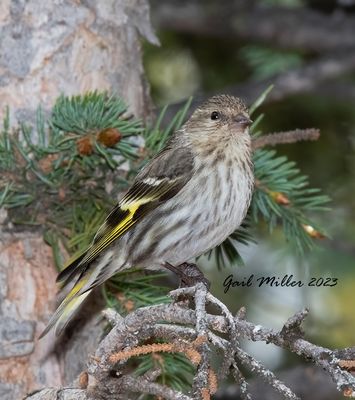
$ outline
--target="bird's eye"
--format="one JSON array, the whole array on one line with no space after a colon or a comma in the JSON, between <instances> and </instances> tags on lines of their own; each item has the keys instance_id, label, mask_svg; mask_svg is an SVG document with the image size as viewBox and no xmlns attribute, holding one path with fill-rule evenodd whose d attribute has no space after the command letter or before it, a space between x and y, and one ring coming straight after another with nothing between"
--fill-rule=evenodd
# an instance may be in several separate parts
<instances>
[{"instance_id":1,"label":"bird's eye","mask_svg":"<svg viewBox=\"0 0 355 400\"><path fill-rule=\"evenodd\" d=\"M211 114L211 120L216 120L220 119L220 113L216 111L213 111Z\"/></svg>"}]
</instances>

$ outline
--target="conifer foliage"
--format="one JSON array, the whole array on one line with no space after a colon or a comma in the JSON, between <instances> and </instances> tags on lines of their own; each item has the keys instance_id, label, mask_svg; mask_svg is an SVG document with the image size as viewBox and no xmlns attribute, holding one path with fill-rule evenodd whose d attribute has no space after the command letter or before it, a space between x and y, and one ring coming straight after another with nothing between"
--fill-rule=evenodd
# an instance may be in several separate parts
<instances>
[{"instance_id":1,"label":"conifer foliage","mask_svg":"<svg viewBox=\"0 0 355 400\"><path fill-rule=\"evenodd\" d=\"M59 270L65 257L82 252L89 244L108 211L126 189L139 168L145 164L153 154L161 149L170 135L182 125L190 105L191 100L177 113L168 126L161 127L166 108L162 110L154 125L147 126L127 113L127 107L121 98L104 93L92 92L81 96L67 97L62 96L57 101L49 117L45 119L43 111L38 109L35 126L30 126L24 122L17 127L12 127L7 113L0 134L0 205L7 213L7 222L24 228L41 229L46 240L52 247L55 261ZM243 226L209 254L220 268L227 264L236 264L242 261L237 249L239 243L247 244L254 239L251 233L257 224L267 224L271 232L275 227L280 226L284 233L286 240L296 244L297 251L303 253L313 247L315 238L325 234L312 221L313 212L324 211L329 199L318 190L309 186L308 178L301 173L294 162L272 150L261 148L254 151L256 187L249 213ZM130 270L116 275L101 289L107 305L114 308L123 315L138 307L170 301L166 295L170 289L163 283L164 273L145 274L138 270ZM135 357L136 374L143 374L158 362L164 371L159 379L173 388L183 390L189 387L193 376L194 366L180 353L163 353L158 358L150 354ZM251 108L255 121L252 127L253 137L259 137L263 133L258 129L264 115L255 116L267 93L267 89Z\"/></svg>"}]
</instances>

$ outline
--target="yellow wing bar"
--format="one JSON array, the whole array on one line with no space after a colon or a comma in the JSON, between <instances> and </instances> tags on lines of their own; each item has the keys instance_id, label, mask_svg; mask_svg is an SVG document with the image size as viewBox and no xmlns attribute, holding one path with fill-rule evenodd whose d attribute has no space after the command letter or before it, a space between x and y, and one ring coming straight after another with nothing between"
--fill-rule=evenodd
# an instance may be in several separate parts
<instances>
[{"instance_id":1,"label":"yellow wing bar","mask_svg":"<svg viewBox=\"0 0 355 400\"><path fill-rule=\"evenodd\" d=\"M148 198L143 198L133 203L125 205L120 207L122 211L129 211L129 214L116 226L108 232L95 244L90 248L87 255L83 258L82 262L83 264L88 263L98 256L101 251L103 250L124 233L133 225L138 221L133 219L135 214L139 207L152 201L154 199Z\"/></svg>"}]
</instances>

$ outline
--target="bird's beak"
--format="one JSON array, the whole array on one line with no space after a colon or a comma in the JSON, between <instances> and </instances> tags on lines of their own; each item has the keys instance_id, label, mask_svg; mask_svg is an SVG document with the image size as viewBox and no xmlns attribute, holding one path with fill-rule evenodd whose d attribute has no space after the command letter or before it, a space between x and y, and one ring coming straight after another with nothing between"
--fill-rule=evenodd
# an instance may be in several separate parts
<instances>
[{"instance_id":1,"label":"bird's beak","mask_svg":"<svg viewBox=\"0 0 355 400\"><path fill-rule=\"evenodd\" d=\"M243 115L239 115L235 118L235 122L245 128L245 127L249 127L253 122L248 116Z\"/></svg>"}]
</instances>

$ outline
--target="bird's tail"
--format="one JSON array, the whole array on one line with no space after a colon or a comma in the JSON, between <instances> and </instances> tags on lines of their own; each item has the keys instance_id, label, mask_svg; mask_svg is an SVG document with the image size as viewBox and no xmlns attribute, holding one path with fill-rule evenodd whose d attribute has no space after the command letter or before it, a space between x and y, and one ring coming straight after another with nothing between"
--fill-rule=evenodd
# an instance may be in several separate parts
<instances>
[{"instance_id":1,"label":"bird's tail","mask_svg":"<svg viewBox=\"0 0 355 400\"><path fill-rule=\"evenodd\" d=\"M55 332L58 337L85 299L94 288L108 279L116 272L116 268L110 268L109 266L112 259L112 252L108 252L99 260L92 260L88 263L84 261L85 253L70 262L64 270L58 275L57 282L60 283L62 288L70 284L78 276L75 284L69 293L62 302L50 320L47 326L40 336L40 338L47 334L52 327L55 327Z\"/></svg>"},{"instance_id":2,"label":"bird's tail","mask_svg":"<svg viewBox=\"0 0 355 400\"><path fill-rule=\"evenodd\" d=\"M56 336L59 336L82 303L92 290L90 289L85 290L84 286L88 283L91 273L87 266L80 263L85 253L84 254L73 260L67 266L58 276L57 280L61 285L62 288L66 286L70 283L71 279L75 277L75 275L80 275L74 286L59 306L54 314L51 318L46 328L41 334L39 338L45 336L55 325L55 332Z\"/></svg>"},{"instance_id":3,"label":"bird's tail","mask_svg":"<svg viewBox=\"0 0 355 400\"><path fill-rule=\"evenodd\" d=\"M54 314L51 318L48 324L44 330L39 337L39 339L46 335L55 325L55 333L58 337L63 331L71 319L82 303L92 290L88 290L88 291L82 294L69 299L65 298Z\"/></svg>"}]
</instances>

